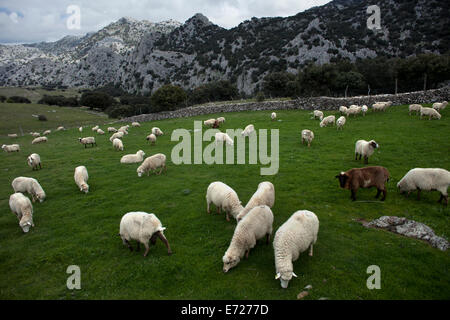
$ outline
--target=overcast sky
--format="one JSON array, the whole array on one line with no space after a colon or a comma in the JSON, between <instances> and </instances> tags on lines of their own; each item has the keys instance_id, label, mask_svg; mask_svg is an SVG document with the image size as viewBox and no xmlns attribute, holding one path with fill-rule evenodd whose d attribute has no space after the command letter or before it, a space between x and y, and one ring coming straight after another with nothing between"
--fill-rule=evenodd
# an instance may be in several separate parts
<instances>
[{"instance_id":1,"label":"overcast sky","mask_svg":"<svg viewBox=\"0 0 450 320\"><path fill-rule=\"evenodd\" d=\"M125 16L141 20L156 22L173 19L183 23L196 13L201 12L214 23L225 28L231 28L248 19L255 17L291 16L312 7L322 5L330 0L183 0L55 0L0 0L0 43L29 43L43 41L56 41L67 35L83 35L88 32L96 31ZM80 9L80 29L68 29L67 22L73 15L74 11L68 11L69 5L77 5Z\"/></svg>"}]
</instances>

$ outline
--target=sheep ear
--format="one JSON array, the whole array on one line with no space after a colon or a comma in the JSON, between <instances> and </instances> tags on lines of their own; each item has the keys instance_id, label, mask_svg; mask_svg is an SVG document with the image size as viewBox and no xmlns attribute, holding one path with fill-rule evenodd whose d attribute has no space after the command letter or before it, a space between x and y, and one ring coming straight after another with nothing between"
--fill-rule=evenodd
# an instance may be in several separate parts
<instances>
[{"instance_id":1,"label":"sheep ear","mask_svg":"<svg viewBox=\"0 0 450 320\"><path fill-rule=\"evenodd\" d=\"M275 277L276 280L280 278L281 274L279 273L277 273Z\"/></svg>"},{"instance_id":2,"label":"sheep ear","mask_svg":"<svg viewBox=\"0 0 450 320\"><path fill-rule=\"evenodd\" d=\"M296 277L297 279L297 275L293 272L292 271L292 276Z\"/></svg>"},{"instance_id":3,"label":"sheep ear","mask_svg":"<svg viewBox=\"0 0 450 320\"><path fill-rule=\"evenodd\" d=\"M163 231L166 230L166 227L161 227L159 231Z\"/></svg>"}]
</instances>

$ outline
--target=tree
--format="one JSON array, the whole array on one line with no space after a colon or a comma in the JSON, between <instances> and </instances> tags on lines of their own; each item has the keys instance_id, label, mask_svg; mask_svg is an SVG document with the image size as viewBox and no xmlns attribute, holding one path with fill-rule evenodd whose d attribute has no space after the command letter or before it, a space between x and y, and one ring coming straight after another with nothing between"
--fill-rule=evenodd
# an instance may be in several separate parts
<instances>
[{"instance_id":1,"label":"tree","mask_svg":"<svg viewBox=\"0 0 450 320\"><path fill-rule=\"evenodd\" d=\"M80 104L86 106L90 107L90 109L97 108L104 110L110 107L111 107L114 102L113 98L107 94L102 92L84 92L81 97L80 100Z\"/></svg>"},{"instance_id":2,"label":"tree","mask_svg":"<svg viewBox=\"0 0 450 320\"><path fill-rule=\"evenodd\" d=\"M286 72L275 72L269 74L264 77L263 84L263 91L268 95L275 97L286 97L293 96L297 93L297 89L296 78L294 74Z\"/></svg>"},{"instance_id":3,"label":"tree","mask_svg":"<svg viewBox=\"0 0 450 320\"><path fill-rule=\"evenodd\" d=\"M185 91L181 87L169 84L161 87L154 92L150 99L153 112L167 111L174 110L182 106L182 104L187 100L187 95Z\"/></svg>"}]
</instances>

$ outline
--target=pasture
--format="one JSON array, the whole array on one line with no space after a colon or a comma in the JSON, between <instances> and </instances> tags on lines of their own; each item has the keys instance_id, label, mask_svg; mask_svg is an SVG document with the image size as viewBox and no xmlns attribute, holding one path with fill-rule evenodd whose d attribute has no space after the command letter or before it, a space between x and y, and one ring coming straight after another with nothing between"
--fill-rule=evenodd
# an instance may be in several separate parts
<instances>
[{"instance_id":1,"label":"pasture","mask_svg":"<svg viewBox=\"0 0 450 320\"><path fill-rule=\"evenodd\" d=\"M101 136L86 128L81 136L95 136L98 146L85 148L78 141L80 134L76 128L50 134L46 144L31 145L32 137L28 135L14 139L1 136L1 144L20 143L20 153L0 153L0 299L294 299L309 283L313 287L306 299L450 299L450 258L448 252L442 252L425 242L400 236L383 230L365 229L357 219L371 220L384 215L402 216L428 224L438 236L450 237L450 208L437 203L438 192L423 192L420 202L412 195L408 199L396 192L396 184L407 171L415 167L438 167L450 169L450 108L443 110L441 120L419 120L419 116L408 116L407 106L393 106L386 111L348 118L342 132L333 127L319 128L319 121L311 119L310 111L276 111L278 121L270 121L270 111L228 113L142 123L140 128L131 128L123 140L125 151L113 150L108 134ZM227 222L224 214L206 213L205 193L209 183L219 180L231 186L245 206L261 181L271 181L275 187L275 196L273 234L296 210L305 209L313 211L320 220L318 239L311 258L304 252L294 264L294 272L299 276L291 281L287 289L282 289L275 275L273 246L261 240L250 252L249 259L244 259L226 274L222 272L222 257L230 242L236 224L234 220ZM170 140L172 131L178 128L193 129L193 120L203 120L224 115L226 121L220 129L241 128L252 122L257 129L279 129L280 162L278 174L271 176L260 176L260 168L268 165L209 165L203 164L175 165L170 161L172 149L178 142ZM375 201L376 189L359 189L356 202L350 201L350 191L341 189L334 175L351 168L364 166L363 161L354 161L354 144L357 139L375 140L381 145L369 159L369 165L385 166L391 173L386 202ZM143 252L129 251L118 236L120 218L128 211L143 211L156 214L166 228L165 233L174 254L168 257L166 247L159 240L144 259ZM9 208L8 200L12 191L11 182L17 175L37 178L48 196L43 203L34 203L34 226L27 235L23 233ZM118 163L122 155L134 153L140 149L149 155L161 152L167 156L167 173L137 178L137 164L126 165ZM74 167L84 165L88 168L90 190L88 194L80 192L73 179ZM381 290L370 290L366 287L367 269L371 264L381 267ZM78 265L81 270L81 290L67 290L68 265ZM2 114L1 122L2 135L20 125L26 133L35 129ZM25 159L33 152L41 155L43 169L32 172ZM310 148L301 145L301 129L313 129L315 137ZM164 133L152 147L145 139L154 125L161 128ZM94 117L82 120L93 125L108 119ZM56 123L43 122L45 129L56 129ZM64 108L50 107L62 113ZM106 132L107 125L100 125Z\"/></svg>"}]
</instances>

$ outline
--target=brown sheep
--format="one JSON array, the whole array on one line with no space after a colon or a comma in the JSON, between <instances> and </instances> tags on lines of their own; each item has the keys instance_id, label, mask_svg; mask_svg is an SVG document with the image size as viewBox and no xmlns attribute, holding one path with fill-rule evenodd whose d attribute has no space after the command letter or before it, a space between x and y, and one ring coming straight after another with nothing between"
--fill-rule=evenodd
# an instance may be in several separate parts
<instances>
[{"instance_id":1,"label":"brown sheep","mask_svg":"<svg viewBox=\"0 0 450 320\"><path fill-rule=\"evenodd\" d=\"M356 193L359 188L364 188L377 187L377 192L376 197L377 199L382 191L383 195L381 201L384 201L387 193L385 184L389 179L389 172L386 168L379 166L370 166L372 167L358 168L354 168L344 172L342 172L335 177L339 179L341 189L342 188L351 190L351 198L354 202L356 199Z\"/></svg>"}]
</instances>

